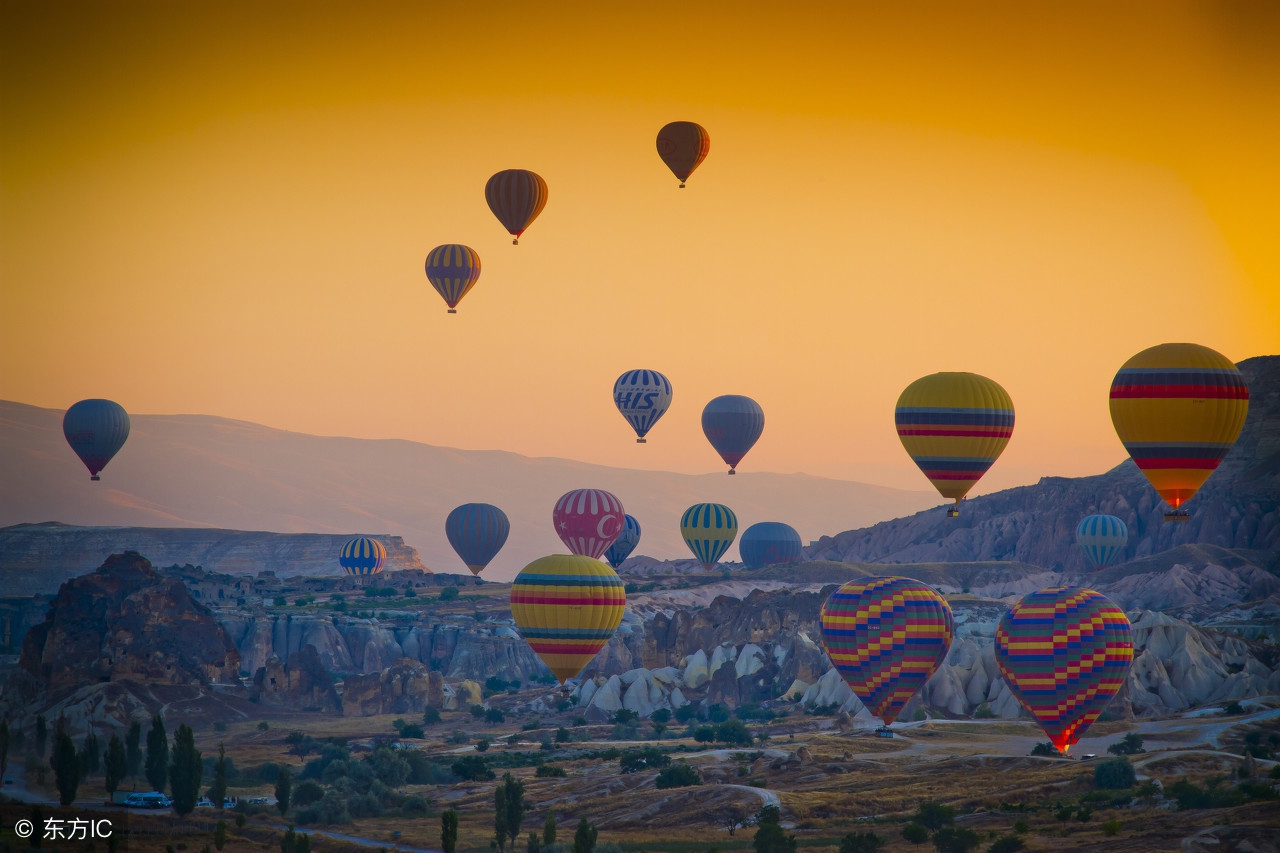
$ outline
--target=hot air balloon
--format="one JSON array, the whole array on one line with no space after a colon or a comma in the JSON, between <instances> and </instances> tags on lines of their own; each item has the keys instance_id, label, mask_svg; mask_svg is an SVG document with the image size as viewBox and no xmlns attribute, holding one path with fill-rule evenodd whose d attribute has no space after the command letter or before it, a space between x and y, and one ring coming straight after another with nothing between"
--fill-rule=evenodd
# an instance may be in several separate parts
<instances>
[{"instance_id":1,"label":"hot air balloon","mask_svg":"<svg viewBox=\"0 0 1280 853\"><path fill-rule=\"evenodd\" d=\"M733 542L737 534L738 524L736 516L730 508L721 504L711 503L700 503L689 507L681 517L681 534L689 548L705 569L710 571Z\"/></svg>"},{"instance_id":2,"label":"hot air balloon","mask_svg":"<svg viewBox=\"0 0 1280 853\"><path fill-rule=\"evenodd\" d=\"M1092 590L1077 588L1050 588L1031 593L1002 616L995 635L995 658L1001 673L1022 706L1035 717L1056 748L1063 754L1086 732L1123 684L1133 658L1132 628L1124 613L1111 600Z\"/></svg>"},{"instance_id":3,"label":"hot air balloon","mask_svg":"<svg viewBox=\"0 0 1280 853\"><path fill-rule=\"evenodd\" d=\"M669 408L672 398L672 388L668 378L656 371L643 369L629 370L619 377L614 385L614 402L619 411L637 433L637 443L646 443L646 435Z\"/></svg>"},{"instance_id":4,"label":"hot air balloon","mask_svg":"<svg viewBox=\"0 0 1280 853\"><path fill-rule=\"evenodd\" d=\"M778 522L760 522L750 526L743 533L738 546L742 560L748 568L755 569L774 564L795 562L801 559L802 542L798 533L789 525Z\"/></svg>"},{"instance_id":5,"label":"hot air balloon","mask_svg":"<svg viewBox=\"0 0 1280 853\"><path fill-rule=\"evenodd\" d=\"M637 520L628 513L625 517L625 524L622 532L605 553L605 558L615 570L620 566L636 547L641 535L641 529Z\"/></svg>"},{"instance_id":6,"label":"hot air balloon","mask_svg":"<svg viewBox=\"0 0 1280 853\"><path fill-rule=\"evenodd\" d=\"M459 244L446 244L435 247L428 255L425 264L426 275L448 306L448 313L456 313L456 306L477 282L481 272L481 265L478 253L469 247Z\"/></svg>"},{"instance_id":7,"label":"hot air balloon","mask_svg":"<svg viewBox=\"0 0 1280 853\"><path fill-rule=\"evenodd\" d=\"M349 540L342 548L339 558L339 564L348 575L365 576L377 574L382 572L386 556L385 546L378 540L361 536Z\"/></svg>"},{"instance_id":8,"label":"hot air balloon","mask_svg":"<svg viewBox=\"0 0 1280 853\"><path fill-rule=\"evenodd\" d=\"M562 684L579 673L608 642L622 620L626 603L624 585L615 572L599 560L579 555L554 555L537 559L525 567L515 579L510 592L511 611L521 635Z\"/></svg>"},{"instance_id":9,"label":"hot air balloon","mask_svg":"<svg viewBox=\"0 0 1280 853\"><path fill-rule=\"evenodd\" d=\"M557 502L553 511L553 524L556 532L572 553L598 559L621 533L625 524L625 512L618 498L607 491L594 489L577 489L564 494Z\"/></svg>"},{"instance_id":10,"label":"hot air balloon","mask_svg":"<svg viewBox=\"0 0 1280 853\"><path fill-rule=\"evenodd\" d=\"M510 530L510 524L507 516L500 508L486 503L468 503L454 508L446 519L445 528L447 537L452 547L473 574L478 576L505 544Z\"/></svg>"},{"instance_id":11,"label":"hot air balloon","mask_svg":"<svg viewBox=\"0 0 1280 853\"><path fill-rule=\"evenodd\" d=\"M955 499L955 506L947 510L948 517L957 517L960 502L1002 453L1011 436L1014 424L1014 408L1008 393L996 382L976 374L957 372L942 372L923 377L910 384L899 397L895 411L896 428L904 448L943 497Z\"/></svg>"},{"instance_id":12,"label":"hot air balloon","mask_svg":"<svg viewBox=\"0 0 1280 853\"><path fill-rule=\"evenodd\" d=\"M518 239L541 212L548 198L548 188L544 179L532 171L520 169L511 169L497 172L487 182L485 192L487 202L492 212L513 237L513 245L518 245Z\"/></svg>"},{"instance_id":13,"label":"hot air balloon","mask_svg":"<svg viewBox=\"0 0 1280 853\"><path fill-rule=\"evenodd\" d=\"M763 431L764 415L762 408L751 398L738 395L724 395L714 399L707 404L702 413L702 427L705 435L713 447L730 467L729 474L734 474L736 466L757 441Z\"/></svg>"},{"instance_id":14,"label":"hot air balloon","mask_svg":"<svg viewBox=\"0 0 1280 853\"><path fill-rule=\"evenodd\" d=\"M938 668L948 652L954 633L954 619L949 605L937 591L920 581L902 577L866 577L843 584L825 603L819 615L823 644L834 666L863 704L887 726L893 723L907 702Z\"/></svg>"},{"instance_id":15,"label":"hot air balloon","mask_svg":"<svg viewBox=\"0 0 1280 853\"><path fill-rule=\"evenodd\" d=\"M1243 376L1229 359L1209 348L1193 344L1162 344L1145 350L1128 360L1117 373L1110 390L1110 410L1114 427L1131 458L1174 512L1165 515L1167 521L1185 521L1190 517L1179 509L1197 492L1233 446L1246 420L1249 392Z\"/></svg>"},{"instance_id":16,"label":"hot air balloon","mask_svg":"<svg viewBox=\"0 0 1280 853\"><path fill-rule=\"evenodd\" d=\"M123 407L112 401L104 399L87 399L75 403L64 414L63 425L64 435L68 443L90 472L92 481L100 481L99 473L121 448L129 436L130 428L130 419Z\"/></svg>"},{"instance_id":17,"label":"hot air balloon","mask_svg":"<svg viewBox=\"0 0 1280 853\"><path fill-rule=\"evenodd\" d=\"M1096 568L1100 569L1110 564L1123 554L1128 540L1127 525L1120 519L1111 515L1090 515L1080 522L1076 531L1076 539L1090 561Z\"/></svg>"},{"instance_id":18,"label":"hot air balloon","mask_svg":"<svg viewBox=\"0 0 1280 853\"><path fill-rule=\"evenodd\" d=\"M657 151L662 160L680 181L680 188L684 188L688 178L709 153L709 135L704 128L694 122L679 121L666 124L657 134Z\"/></svg>"}]
</instances>

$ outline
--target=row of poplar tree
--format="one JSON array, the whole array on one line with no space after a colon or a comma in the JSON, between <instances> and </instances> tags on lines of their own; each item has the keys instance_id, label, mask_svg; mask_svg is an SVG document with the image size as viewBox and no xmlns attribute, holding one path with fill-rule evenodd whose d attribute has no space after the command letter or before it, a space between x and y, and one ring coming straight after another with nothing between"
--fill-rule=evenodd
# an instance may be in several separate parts
<instances>
[{"instance_id":1,"label":"row of poplar tree","mask_svg":"<svg viewBox=\"0 0 1280 853\"><path fill-rule=\"evenodd\" d=\"M509 843L511 853L516 853L516 846L521 833L524 814L528 804L524 797L524 784L507 772L495 790L494 831L493 845L501 853L505 853ZM548 813L541 833L530 831L527 841L527 853L570 852L557 843L557 824L553 813ZM441 814L441 847L444 853L455 853L458 837L458 812L451 808ZM595 850L598 831L584 816L577 826L571 853L591 853Z\"/></svg>"}]
</instances>

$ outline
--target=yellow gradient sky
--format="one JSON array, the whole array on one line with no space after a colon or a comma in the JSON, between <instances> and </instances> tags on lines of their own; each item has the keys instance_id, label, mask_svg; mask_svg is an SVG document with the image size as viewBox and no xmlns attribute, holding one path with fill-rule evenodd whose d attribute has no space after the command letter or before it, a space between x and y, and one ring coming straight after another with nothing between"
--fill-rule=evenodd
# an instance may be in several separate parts
<instances>
[{"instance_id":1,"label":"yellow gradient sky","mask_svg":"<svg viewBox=\"0 0 1280 853\"><path fill-rule=\"evenodd\" d=\"M1134 352L1165 340L1204 343L1236 360L1280 349L1280 6L1264 2L1170 3L959 4L530 3L4 3L2 16L0 397L60 409L83 397L108 396L135 413L212 413L310 433L387 437L694 473L723 469L697 426L702 405L718 393L748 393L764 406L768 424L743 470L799 471L918 489L929 487L897 443L891 409L905 384L935 370L972 370L998 380L1014 398L1018 421L1009 449L974 493L1060 475L1099 473L1124 457L1108 419L1107 388L1117 367ZM495 170L533 168L550 184L549 204L516 248L484 205L483 184ZM655 367L673 379L676 403L642 447L610 402L613 378L630 367ZM453 317L421 271L426 251L441 242L463 242L480 251L485 272ZM711 155L682 191L653 150L657 128L674 119L698 120L711 133Z\"/></svg>"}]
</instances>

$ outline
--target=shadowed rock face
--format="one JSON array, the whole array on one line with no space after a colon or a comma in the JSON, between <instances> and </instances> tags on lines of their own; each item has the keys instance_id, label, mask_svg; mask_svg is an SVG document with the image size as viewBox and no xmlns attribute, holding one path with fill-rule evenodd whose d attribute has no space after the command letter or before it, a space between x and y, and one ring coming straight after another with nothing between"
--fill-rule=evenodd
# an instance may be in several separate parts
<instances>
[{"instance_id":1,"label":"shadowed rock face","mask_svg":"<svg viewBox=\"0 0 1280 853\"><path fill-rule=\"evenodd\" d=\"M192 599L182 582L160 576L146 559L133 551L110 556L97 571L64 583L52 603L45 623L32 628L24 640L20 667L51 691L77 687L87 683L126 680L147 683L178 684L239 684L240 655L227 634L208 609Z\"/></svg>"},{"instance_id":2,"label":"shadowed rock face","mask_svg":"<svg viewBox=\"0 0 1280 853\"><path fill-rule=\"evenodd\" d=\"M1273 553L1280 552L1280 355L1249 359L1239 364L1251 391L1247 422L1233 450L1187 507L1192 520L1174 525L1163 520L1166 507L1136 466L1128 460L1103 475L1081 478L1044 478L1036 485L1011 489L965 501L959 518L947 519L941 508L824 538L805 552L807 559L847 562L912 563L989 561L1021 561L1057 571L1082 572L1091 569L1075 540L1075 526L1081 518L1097 512L1119 516L1129 526L1129 541L1123 560L1147 557L1181 545L1196 543Z\"/></svg>"}]
</instances>

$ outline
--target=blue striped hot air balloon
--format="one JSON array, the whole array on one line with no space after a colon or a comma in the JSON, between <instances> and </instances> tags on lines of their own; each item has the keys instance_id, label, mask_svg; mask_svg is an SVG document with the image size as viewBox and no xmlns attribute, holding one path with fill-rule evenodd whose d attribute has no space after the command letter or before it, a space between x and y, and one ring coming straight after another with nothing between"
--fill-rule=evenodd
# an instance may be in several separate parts
<instances>
[{"instance_id":1,"label":"blue striped hot air balloon","mask_svg":"<svg viewBox=\"0 0 1280 853\"><path fill-rule=\"evenodd\" d=\"M104 399L87 399L75 403L66 411L63 421L64 436L71 447L88 469L94 482L100 480L99 473L122 447L129 436L130 428L130 419L123 407L112 401Z\"/></svg>"},{"instance_id":2,"label":"blue striped hot air balloon","mask_svg":"<svg viewBox=\"0 0 1280 853\"><path fill-rule=\"evenodd\" d=\"M478 253L469 247L459 244L445 244L433 248L426 258L425 267L426 276L448 306L448 313L456 313L456 307L461 300L477 282L481 272L481 263Z\"/></svg>"},{"instance_id":3,"label":"blue striped hot air balloon","mask_svg":"<svg viewBox=\"0 0 1280 853\"><path fill-rule=\"evenodd\" d=\"M1094 567L1100 569L1110 564L1123 555L1128 539L1127 525L1120 519L1112 515L1096 514L1084 518L1077 527L1076 536L1077 541Z\"/></svg>"},{"instance_id":4,"label":"blue striped hot air balloon","mask_svg":"<svg viewBox=\"0 0 1280 853\"><path fill-rule=\"evenodd\" d=\"M445 528L447 537L452 547L473 574L478 576L499 552L507 540L510 529L509 519L500 508L486 503L467 503L452 510L446 521Z\"/></svg>"},{"instance_id":5,"label":"blue striped hot air balloon","mask_svg":"<svg viewBox=\"0 0 1280 853\"><path fill-rule=\"evenodd\" d=\"M730 467L729 474L734 474L736 466L757 441L762 433L764 424L764 414L762 408L751 398L739 395L724 395L711 400L703 410L701 422L704 434L713 447Z\"/></svg>"},{"instance_id":6,"label":"blue striped hot air balloon","mask_svg":"<svg viewBox=\"0 0 1280 853\"><path fill-rule=\"evenodd\" d=\"M725 505L713 503L701 503L688 507L681 519L681 534L691 551L706 570L711 571L737 536L738 524L735 513Z\"/></svg>"},{"instance_id":7,"label":"blue striped hot air balloon","mask_svg":"<svg viewBox=\"0 0 1280 853\"><path fill-rule=\"evenodd\" d=\"M339 564L348 575L367 576L382 572L386 556L385 546L378 540L363 536L350 539L342 548L339 558Z\"/></svg>"},{"instance_id":8,"label":"blue striped hot air balloon","mask_svg":"<svg viewBox=\"0 0 1280 853\"><path fill-rule=\"evenodd\" d=\"M626 513L624 527L622 532L605 553L605 558L615 570L620 566L633 551L637 545L641 535L640 523L632 516Z\"/></svg>"},{"instance_id":9,"label":"blue striped hot air balloon","mask_svg":"<svg viewBox=\"0 0 1280 853\"><path fill-rule=\"evenodd\" d=\"M743 562L748 568L755 569L774 564L796 562L802 558L802 542L798 532L788 524L777 522L759 522L748 527L743 533L739 542L739 550Z\"/></svg>"},{"instance_id":10,"label":"blue striped hot air balloon","mask_svg":"<svg viewBox=\"0 0 1280 853\"><path fill-rule=\"evenodd\" d=\"M614 384L614 405L637 433L637 443L646 443L646 435L669 408L672 398L672 386L667 377L656 371L644 369L635 369L622 374Z\"/></svg>"}]
</instances>

